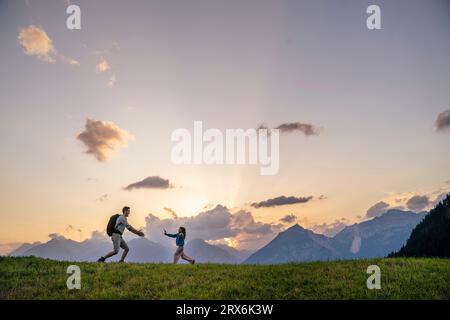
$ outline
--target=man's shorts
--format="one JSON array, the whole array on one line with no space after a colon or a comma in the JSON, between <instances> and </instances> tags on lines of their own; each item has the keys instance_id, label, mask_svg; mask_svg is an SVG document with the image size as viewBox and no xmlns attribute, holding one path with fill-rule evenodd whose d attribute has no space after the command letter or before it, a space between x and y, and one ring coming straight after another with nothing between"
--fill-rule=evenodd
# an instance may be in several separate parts
<instances>
[{"instance_id":1,"label":"man's shorts","mask_svg":"<svg viewBox=\"0 0 450 320\"><path fill-rule=\"evenodd\" d=\"M111 237L113 244L114 251L118 252L120 247L121 248L125 250L128 249L127 243L124 240L120 234L114 233L113 234Z\"/></svg>"}]
</instances>

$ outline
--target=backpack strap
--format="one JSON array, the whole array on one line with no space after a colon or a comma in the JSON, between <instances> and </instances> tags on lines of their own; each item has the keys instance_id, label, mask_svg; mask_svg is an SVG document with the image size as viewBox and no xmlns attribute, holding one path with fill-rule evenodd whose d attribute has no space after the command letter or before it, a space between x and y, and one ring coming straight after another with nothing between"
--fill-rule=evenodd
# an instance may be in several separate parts
<instances>
[{"instance_id":1,"label":"backpack strap","mask_svg":"<svg viewBox=\"0 0 450 320\"><path fill-rule=\"evenodd\" d=\"M122 224L124 223L120 222L116 227L115 225L114 233L119 233L117 234L123 235L123 233L118 230L117 227ZM118 219L120 217L119 215Z\"/></svg>"}]
</instances>

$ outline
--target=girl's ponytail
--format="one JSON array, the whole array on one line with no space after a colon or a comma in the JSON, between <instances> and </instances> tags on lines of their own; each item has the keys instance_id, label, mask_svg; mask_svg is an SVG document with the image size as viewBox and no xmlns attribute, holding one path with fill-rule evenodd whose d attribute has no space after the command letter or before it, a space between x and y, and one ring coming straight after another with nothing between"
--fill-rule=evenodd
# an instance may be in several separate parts
<instances>
[{"instance_id":1,"label":"girl's ponytail","mask_svg":"<svg viewBox=\"0 0 450 320\"><path fill-rule=\"evenodd\" d=\"M184 238L186 238L186 229L184 227L180 227L180 232L183 233Z\"/></svg>"}]
</instances>

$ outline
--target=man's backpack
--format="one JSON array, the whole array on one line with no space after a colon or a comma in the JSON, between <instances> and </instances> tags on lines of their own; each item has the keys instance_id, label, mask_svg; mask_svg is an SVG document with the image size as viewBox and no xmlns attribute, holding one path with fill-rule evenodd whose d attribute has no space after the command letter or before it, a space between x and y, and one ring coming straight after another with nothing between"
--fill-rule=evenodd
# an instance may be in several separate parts
<instances>
[{"instance_id":1,"label":"man's backpack","mask_svg":"<svg viewBox=\"0 0 450 320\"><path fill-rule=\"evenodd\" d=\"M112 236L112 235L116 230L116 222L120 214L116 214L112 216L111 216L107 225L107 227L106 232L108 236Z\"/></svg>"}]
</instances>

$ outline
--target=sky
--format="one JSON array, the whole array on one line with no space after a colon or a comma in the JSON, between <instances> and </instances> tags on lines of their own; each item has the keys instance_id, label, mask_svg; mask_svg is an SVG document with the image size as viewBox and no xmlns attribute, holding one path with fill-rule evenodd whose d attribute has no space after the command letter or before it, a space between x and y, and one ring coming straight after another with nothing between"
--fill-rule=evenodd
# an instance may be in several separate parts
<instances>
[{"instance_id":1,"label":"sky","mask_svg":"<svg viewBox=\"0 0 450 320\"><path fill-rule=\"evenodd\" d=\"M450 3L444 0L420 1L297 1L234 0L94 1L0 0L0 134L3 138L0 161L0 213L4 226L0 236L0 244L48 240L48 234L60 234L80 241L89 237L93 231L103 231L109 217L127 204L133 209L129 220L132 225L157 233L151 224L174 227L183 224L212 232L201 233L205 240L222 241L239 248L252 249L260 245L291 224L298 223L319 232L337 225L354 223L381 214L391 207L416 211L429 210L450 187ZM225 129L266 127L294 128L280 133L280 168L276 175L263 176L256 165L178 165L171 162L172 132L180 127L193 131L194 121L202 121L205 128ZM66 9L71 3L81 7L81 30L68 30ZM368 30L366 9L371 3L381 7L381 30Z\"/></svg>"}]
</instances>

